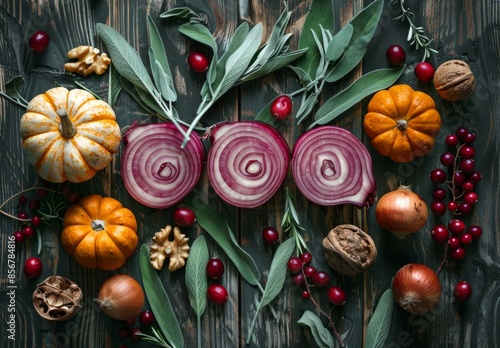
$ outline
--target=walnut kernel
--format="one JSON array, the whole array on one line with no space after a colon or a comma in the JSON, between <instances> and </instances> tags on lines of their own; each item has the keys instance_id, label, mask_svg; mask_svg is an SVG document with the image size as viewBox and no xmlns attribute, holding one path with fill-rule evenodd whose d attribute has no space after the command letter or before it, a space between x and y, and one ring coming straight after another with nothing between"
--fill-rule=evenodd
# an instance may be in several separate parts
<instances>
[{"instance_id":1,"label":"walnut kernel","mask_svg":"<svg viewBox=\"0 0 500 348\"><path fill-rule=\"evenodd\" d=\"M439 95L444 99L450 101L455 101L462 100L473 94L475 86L475 78L468 64L460 60L451 60L446 62L445 62L438 67L433 78L434 85Z\"/></svg>"},{"instance_id":2,"label":"walnut kernel","mask_svg":"<svg viewBox=\"0 0 500 348\"><path fill-rule=\"evenodd\" d=\"M77 62L71 62L64 64L64 69L70 72L77 73L84 76L94 73L101 75L107 70L108 66L111 62L111 60L106 53L99 54L100 52L98 49L91 46L79 46L72 49L67 53L67 57L71 59L77 59Z\"/></svg>"},{"instance_id":3,"label":"walnut kernel","mask_svg":"<svg viewBox=\"0 0 500 348\"><path fill-rule=\"evenodd\" d=\"M168 269L172 272L179 269L185 265L185 260L187 259L190 248L188 244L189 239L185 235L181 233L180 228L176 226L173 228L168 224L165 228L155 233L155 235L152 239L154 243L150 248L150 262L155 269L161 270L166 259L169 258L169 265ZM173 230L174 236L173 240L169 239L170 234Z\"/></svg>"}]
</instances>

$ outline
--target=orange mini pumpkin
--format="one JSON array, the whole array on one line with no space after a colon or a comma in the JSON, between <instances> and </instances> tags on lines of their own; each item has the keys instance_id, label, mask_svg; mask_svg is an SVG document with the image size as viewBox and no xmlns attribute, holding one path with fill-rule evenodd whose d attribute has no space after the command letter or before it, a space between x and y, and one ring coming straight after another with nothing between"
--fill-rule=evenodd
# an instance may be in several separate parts
<instances>
[{"instance_id":1,"label":"orange mini pumpkin","mask_svg":"<svg viewBox=\"0 0 500 348\"><path fill-rule=\"evenodd\" d=\"M28 105L26 113L22 117L20 123L23 150L29 162L34 165L37 171L42 178L50 182L59 183L67 181L78 183L88 180L94 176L97 171L106 167L111 161L120 144L121 134L113 109L105 102L97 99L90 93L81 89L74 89L70 91L62 87L56 87L34 97Z\"/></svg>"},{"instance_id":2,"label":"orange mini pumpkin","mask_svg":"<svg viewBox=\"0 0 500 348\"><path fill-rule=\"evenodd\" d=\"M437 110L433 99L425 93L420 91L414 91L409 85L401 84L376 93L369 103L367 111L363 124L365 132L371 140L372 146L381 154L389 157L396 162L410 162L416 157L429 153L435 145L435 137L441 128L441 118Z\"/></svg>"},{"instance_id":3,"label":"orange mini pumpkin","mask_svg":"<svg viewBox=\"0 0 500 348\"><path fill-rule=\"evenodd\" d=\"M88 268L98 268L102 270L113 270L122 266L128 258L132 256L138 246L137 223L134 214L128 209L123 207L121 203L115 199L94 194L85 197L77 204L71 205L66 211L63 218L63 230L61 236L61 242L63 247L69 254L73 255L79 264Z\"/></svg>"}]
</instances>

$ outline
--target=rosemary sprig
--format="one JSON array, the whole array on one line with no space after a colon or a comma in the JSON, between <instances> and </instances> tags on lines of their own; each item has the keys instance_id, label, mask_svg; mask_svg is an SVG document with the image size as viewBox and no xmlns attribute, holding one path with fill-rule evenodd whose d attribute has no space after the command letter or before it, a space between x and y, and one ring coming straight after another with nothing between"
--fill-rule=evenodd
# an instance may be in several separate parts
<instances>
[{"instance_id":1,"label":"rosemary sprig","mask_svg":"<svg viewBox=\"0 0 500 348\"><path fill-rule=\"evenodd\" d=\"M285 190L285 203L283 219L281 225L283 229L283 232L288 233L288 238L294 238L296 246L297 254L299 255L308 250L307 245L301 234L304 229L300 224L297 212L294 205L295 198L287 187Z\"/></svg>"},{"instance_id":2,"label":"rosemary sprig","mask_svg":"<svg viewBox=\"0 0 500 348\"><path fill-rule=\"evenodd\" d=\"M409 8L405 8L404 4L405 0L391 0L391 5L400 5L402 12L402 14L393 19L396 20L407 21L410 27L408 32L407 41L410 41L410 44L415 46L416 50L420 48L424 48L424 55L422 61L424 61L429 57L431 53L438 53L438 51L431 47L432 39L428 38L423 28L415 25L412 20L414 13L411 12Z\"/></svg>"},{"instance_id":3,"label":"rosemary sprig","mask_svg":"<svg viewBox=\"0 0 500 348\"><path fill-rule=\"evenodd\" d=\"M142 333L137 334L137 335L142 337L143 340L155 345L166 348L172 348L172 346L168 344L163 336L159 330L153 327L151 328L153 335Z\"/></svg>"}]
</instances>

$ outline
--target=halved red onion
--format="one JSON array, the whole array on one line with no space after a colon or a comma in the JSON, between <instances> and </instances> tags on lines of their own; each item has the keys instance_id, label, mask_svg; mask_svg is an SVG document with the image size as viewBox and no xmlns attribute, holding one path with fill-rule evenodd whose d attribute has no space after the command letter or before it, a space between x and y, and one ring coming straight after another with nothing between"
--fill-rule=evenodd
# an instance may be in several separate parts
<instances>
[{"instance_id":1,"label":"halved red onion","mask_svg":"<svg viewBox=\"0 0 500 348\"><path fill-rule=\"evenodd\" d=\"M211 135L212 145L208 153L207 164L208 175L211 185L218 196L231 205L242 208L252 208L262 205L272 197L279 188L286 176L290 159L290 151L287 143L278 131L270 125L255 121L241 121L239 122L218 124L212 131Z\"/></svg>"},{"instance_id":2,"label":"halved red onion","mask_svg":"<svg viewBox=\"0 0 500 348\"><path fill-rule=\"evenodd\" d=\"M124 134L123 139L126 143L121 165L123 182L129 194L140 203L151 208L163 209L176 205L195 187L198 182L204 167L205 151L202 141L194 133L184 148L181 147L184 137L173 123L157 123L156 124L140 125L133 126Z\"/></svg>"},{"instance_id":3,"label":"halved red onion","mask_svg":"<svg viewBox=\"0 0 500 348\"><path fill-rule=\"evenodd\" d=\"M353 204L359 207L371 206L376 198L376 183L373 175L371 158L366 148L352 133L345 129L333 126L320 126L304 133L296 142L292 153L292 171L295 182L300 192L310 201L321 206L332 206L342 204Z\"/></svg>"}]
</instances>

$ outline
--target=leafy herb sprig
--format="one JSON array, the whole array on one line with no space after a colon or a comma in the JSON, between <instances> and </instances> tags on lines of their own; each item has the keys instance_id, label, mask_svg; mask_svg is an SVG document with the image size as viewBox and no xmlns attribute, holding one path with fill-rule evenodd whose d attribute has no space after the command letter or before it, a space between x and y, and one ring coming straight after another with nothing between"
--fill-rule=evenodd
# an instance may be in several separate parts
<instances>
[{"instance_id":1,"label":"leafy herb sprig","mask_svg":"<svg viewBox=\"0 0 500 348\"><path fill-rule=\"evenodd\" d=\"M390 329L392 320L392 316L394 308L394 299L392 290L389 287L382 295L368 323L365 338L365 348L381 348L385 346L385 342L388 336Z\"/></svg>"},{"instance_id":2,"label":"leafy herb sprig","mask_svg":"<svg viewBox=\"0 0 500 348\"><path fill-rule=\"evenodd\" d=\"M424 55L422 59L422 62L429 58L431 53L438 53L438 51L430 46L433 40L426 35L423 27L415 25L412 19L414 14L409 8L405 8L404 0L391 0L391 5L399 5L401 9L402 14L393 19L396 20L407 21L409 25L409 29L407 37L407 41L409 41L411 45L414 45L416 49L423 48L424 52Z\"/></svg>"},{"instance_id":3,"label":"leafy herb sprig","mask_svg":"<svg viewBox=\"0 0 500 348\"><path fill-rule=\"evenodd\" d=\"M304 229L301 225L299 219L295 206L295 198L288 188L285 188L285 198L284 213L281 225L283 229L283 232L288 234L288 238L293 239L295 244L297 255L299 255L308 250L307 244L301 234Z\"/></svg>"}]
</instances>

